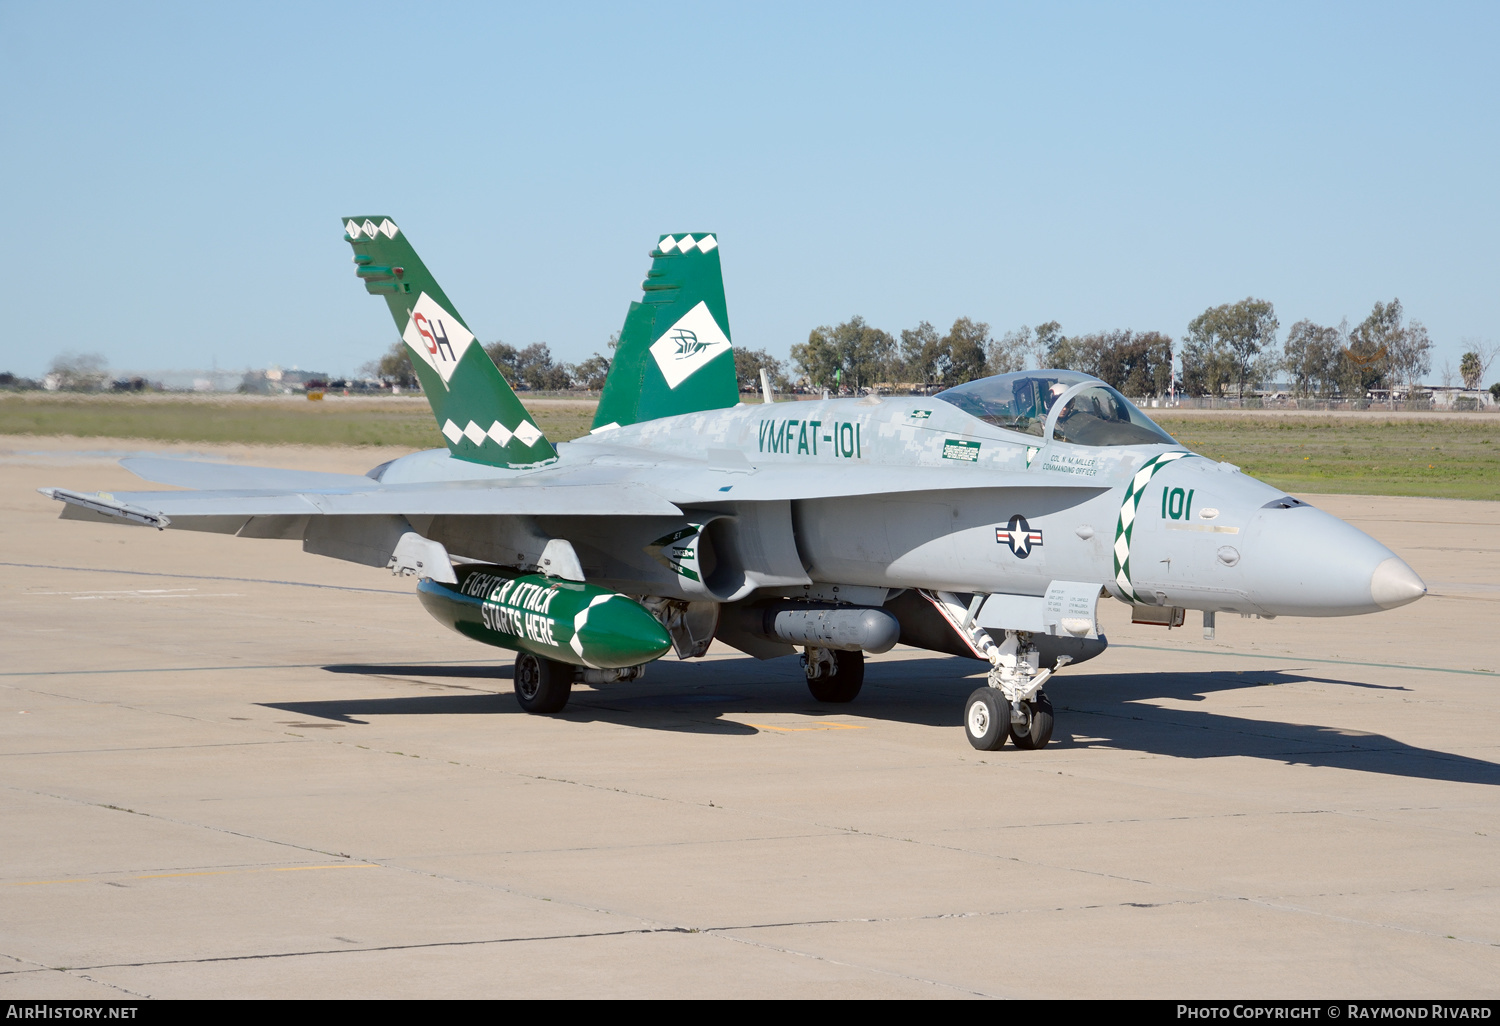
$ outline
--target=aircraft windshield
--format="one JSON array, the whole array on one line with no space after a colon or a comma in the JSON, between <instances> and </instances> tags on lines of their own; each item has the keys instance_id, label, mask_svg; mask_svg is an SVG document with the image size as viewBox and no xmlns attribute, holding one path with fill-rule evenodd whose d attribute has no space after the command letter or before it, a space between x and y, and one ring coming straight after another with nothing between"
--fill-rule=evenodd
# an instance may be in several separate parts
<instances>
[{"instance_id":1,"label":"aircraft windshield","mask_svg":"<svg viewBox=\"0 0 1500 1026\"><path fill-rule=\"evenodd\" d=\"M1113 388L1101 383L1082 390L1070 399L1058 417L1053 430L1053 439L1081 445L1100 446L1151 444L1175 444L1175 440Z\"/></svg>"},{"instance_id":2,"label":"aircraft windshield","mask_svg":"<svg viewBox=\"0 0 1500 1026\"><path fill-rule=\"evenodd\" d=\"M1071 371L1051 370L1019 372L978 379L936 394L935 398L941 399L990 424L1028 434L1042 436L1046 419L1054 402L1069 388L1076 384L1090 380L1089 376Z\"/></svg>"},{"instance_id":3,"label":"aircraft windshield","mask_svg":"<svg viewBox=\"0 0 1500 1026\"><path fill-rule=\"evenodd\" d=\"M1069 389L1081 383L1094 382L1069 399L1053 427L1054 439L1084 446L1105 446L1143 444L1176 444L1174 440L1115 389L1084 374L1056 369L1013 373L980 379L940 392L935 396L987 422L1003 428L1041 437L1053 405Z\"/></svg>"}]
</instances>

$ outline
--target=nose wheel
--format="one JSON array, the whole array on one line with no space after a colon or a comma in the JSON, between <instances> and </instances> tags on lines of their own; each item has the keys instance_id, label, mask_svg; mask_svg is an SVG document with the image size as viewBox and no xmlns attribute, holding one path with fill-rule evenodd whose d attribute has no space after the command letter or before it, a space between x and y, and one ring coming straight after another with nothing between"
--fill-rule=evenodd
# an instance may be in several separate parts
<instances>
[{"instance_id":1,"label":"nose wheel","mask_svg":"<svg viewBox=\"0 0 1500 1026\"><path fill-rule=\"evenodd\" d=\"M997 689L986 686L975 690L968 698L965 708L964 723L968 740L973 748L983 751L996 751L1004 746L1009 730L1009 707Z\"/></svg>"},{"instance_id":2,"label":"nose wheel","mask_svg":"<svg viewBox=\"0 0 1500 1026\"><path fill-rule=\"evenodd\" d=\"M983 751L996 751L1003 747L1008 736L1013 740L1017 748L1035 750L1044 747L1051 739L1054 721L1052 704L1045 693L1038 692L1033 699L1009 703L999 688L987 686L975 690L966 701L964 720L966 737L973 748Z\"/></svg>"},{"instance_id":3,"label":"nose wheel","mask_svg":"<svg viewBox=\"0 0 1500 1026\"><path fill-rule=\"evenodd\" d=\"M1015 704L1010 708L1010 730L1012 739L1018 748L1035 750L1044 747L1051 739L1054 719L1052 703L1043 692L1038 692L1034 700Z\"/></svg>"}]
</instances>

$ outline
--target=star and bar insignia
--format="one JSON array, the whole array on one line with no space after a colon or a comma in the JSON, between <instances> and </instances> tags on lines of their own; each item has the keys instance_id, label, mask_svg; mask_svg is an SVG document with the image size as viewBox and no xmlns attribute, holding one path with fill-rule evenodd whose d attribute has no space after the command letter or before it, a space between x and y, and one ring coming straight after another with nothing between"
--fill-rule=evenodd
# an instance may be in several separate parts
<instances>
[{"instance_id":1,"label":"star and bar insignia","mask_svg":"<svg viewBox=\"0 0 1500 1026\"><path fill-rule=\"evenodd\" d=\"M996 543L1007 545L1016 556L1023 559L1028 557L1033 546L1041 546L1043 542L1043 532L1039 529L1032 528L1024 517L1018 514L1011 517L1007 527L996 528Z\"/></svg>"}]
</instances>

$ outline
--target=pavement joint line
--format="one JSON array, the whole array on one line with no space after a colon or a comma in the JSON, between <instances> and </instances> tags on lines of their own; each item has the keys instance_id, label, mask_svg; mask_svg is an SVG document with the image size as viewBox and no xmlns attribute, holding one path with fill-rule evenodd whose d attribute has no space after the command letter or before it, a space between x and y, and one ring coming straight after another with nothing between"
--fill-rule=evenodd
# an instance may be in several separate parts
<instances>
[{"instance_id":1,"label":"pavement joint line","mask_svg":"<svg viewBox=\"0 0 1500 1026\"><path fill-rule=\"evenodd\" d=\"M41 967L64 972L79 972L123 968L145 968L159 966L209 964L213 963L365 953L479 946L499 944L589 939L665 933L688 934L699 932L685 927L643 927L639 928L566 934L489 938L463 941L440 941L329 949L314 949L194 958L150 960L135 962L104 963L78 967Z\"/></svg>"},{"instance_id":2,"label":"pavement joint line","mask_svg":"<svg viewBox=\"0 0 1500 1026\"><path fill-rule=\"evenodd\" d=\"M125 880L146 880L188 877L238 875L272 872L382 868L387 868L377 863L351 863L337 865L291 866L246 868L211 870L197 870L162 873L116 876L112 874L104 874L94 877L52 880L2 882L0 886L43 886L61 884L101 882L107 877Z\"/></svg>"},{"instance_id":3,"label":"pavement joint line","mask_svg":"<svg viewBox=\"0 0 1500 1026\"><path fill-rule=\"evenodd\" d=\"M139 998L148 999L152 996L134 991L119 985L96 979L69 968L58 968L7 953L0 953L4 957L9 958L18 963L34 967L34 968L15 970L0 970L0 976L21 975L43 972L58 972Z\"/></svg>"},{"instance_id":4,"label":"pavement joint line","mask_svg":"<svg viewBox=\"0 0 1500 1026\"><path fill-rule=\"evenodd\" d=\"M1121 649L1156 651L1190 655L1207 655L1223 657L1261 659L1288 662L1310 662L1328 664L1398 669L1422 672L1436 672L1467 675L1500 676L1500 671L1480 670L1468 670L1453 668L1334 659L1314 657L1252 653L1235 651L1219 651L1121 643L1110 646Z\"/></svg>"},{"instance_id":5,"label":"pavement joint line","mask_svg":"<svg viewBox=\"0 0 1500 1026\"><path fill-rule=\"evenodd\" d=\"M121 812L182 826L206 830L337 858L353 858L346 853L332 852L290 842L229 829L121 807L28 788L9 787L10 790L37 795L75 804ZM520 890L509 886L465 879L431 871L386 864L373 860L364 860L385 868L466 886L480 885L534 901L553 901L553 898ZM651 922L653 917L629 915L616 910L565 900L556 903L607 916L626 916L640 921ZM582 786L625 794L634 794L620 789L581 784ZM659 932L663 930L684 928L663 926L649 931L624 931L629 932ZM661 801L676 801L682 804L696 804L668 798L656 798ZM533 777L531 779L552 780L555 778ZM576 782L563 780L557 782L572 783ZM655 796L638 795L649 798Z\"/></svg>"},{"instance_id":6,"label":"pavement joint line","mask_svg":"<svg viewBox=\"0 0 1500 1026\"><path fill-rule=\"evenodd\" d=\"M723 931L745 927L699 929L677 926L666 926L566 934L492 938L464 941L448 941L280 952L97 964L79 967L41 967L93 980L82 973L108 969L139 968L336 955L467 947L517 943L596 939L657 934L703 935L877 975L885 976L985 997L998 996L954 984L832 958L827 956L734 936ZM871 920L846 920L850 922L867 922Z\"/></svg>"},{"instance_id":7,"label":"pavement joint line","mask_svg":"<svg viewBox=\"0 0 1500 1026\"><path fill-rule=\"evenodd\" d=\"M62 970L68 975L115 990L117 990L134 997L146 1000L150 1000L152 996L150 994L134 991L120 985L101 980L88 975L84 972L69 970Z\"/></svg>"},{"instance_id":8,"label":"pavement joint line","mask_svg":"<svg viewBox=\"0 0 1500 1026\"><path fill-rule=\"evenodd\" d=\"M356 592L410 596L410 592L387 589L378 589L307 582L210 575L171 573L91 567L85 567L0 561L0 566L21 568L141 576L163 578L242 582Z\"/></svg>"},{"instance_id":9,"label":"pavement joint line","mask_svg":"<svg viewBox=\"0 0 1500 1026\"><path fill-rule=\"evenodd\" d=\"M1149 908L1240 901L1261 905L1274 910L1342 922L1351 925L1392 930L1433 939L1452 939L1485 946L1500 946L1496 941L1441 934L1431 930L1369 920L1326 912L1281 900L1244 895L1205 892L1202 897L1158 902L1118 902L1105 904L1072 906L1076 910L1107 908ZM993 917L1028 912L1060 912L1068 910L1068 905L1050 908L1001 910L993 911L862 918L838 918L823 920L703 928L703 932L713 932L859 923L910 922L947 918ZM1415 888L1404 893L1426 893L1431 888ZM1050 867L1069 869L1073 867Z\"/></svg>"},{"instance_id":10,"label":"pavement joint line","mask_svg":"<svg viewBox=\"0 0 1500 1026\"><path fill-rule=\"evenodd\" d=\"M413 858L429 859L534 856L596 852L608 853L647 850L655 848L668 849L721 845L816 839L830 836L829 830L804 830L795 832L774 833L743 837L664 841L648 841L626 844L579 845L564 847L473 850L442 855L420 855ZM381 864L382 868L405 869L421 872L428 871L400 865L398 861L406 856L396 856Z\"/></svg>"},{"instance_id":11,"label":"pavement joint line","mask_svg":"<svg viewBox=\"0 0 1500 1026\"><path fill-rule=\"evenodd\" d=\"M334 852L218 826L126 808L120 806L57 794L33 788L7 786L8 790L44 797L77 805L125 813L179 826L205 830L302 851L307 851L332 858L351 858L346 853Z\"/></svg>"}]
</instances>

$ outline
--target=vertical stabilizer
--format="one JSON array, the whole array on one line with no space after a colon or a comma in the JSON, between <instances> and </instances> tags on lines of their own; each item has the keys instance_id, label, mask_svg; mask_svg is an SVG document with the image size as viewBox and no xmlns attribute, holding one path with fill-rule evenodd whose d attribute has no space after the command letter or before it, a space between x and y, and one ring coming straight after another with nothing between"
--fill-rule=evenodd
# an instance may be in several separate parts
<instances>
[{"instance_id":1,"label":"vertical stabilizer","mask_svg":"<svg viewBox=\"0 0 1500 1026\"><path fill-rule=\"evenodd\" d=\"M595 430L693 412L732 407L740 401L716 235L709 233L664 234L652 254L653 263L643 284L643 299L629 308L593 424Z\"/></svg>"},{"instance_id":2,"label":"vertical stabilizer","mask_svg":"<svg viewBox=\"0 0 1500 1026\"><path fill-rule=\"evenodd\" d=\"M453 456L477 463L516 468L540 465L556 459L556 452L414 251L404 233L386 216L345 218L345 237L353 249L357 275L371 294L383 296L410 353L414 368Z\"/></svg>"}]
</instances>

